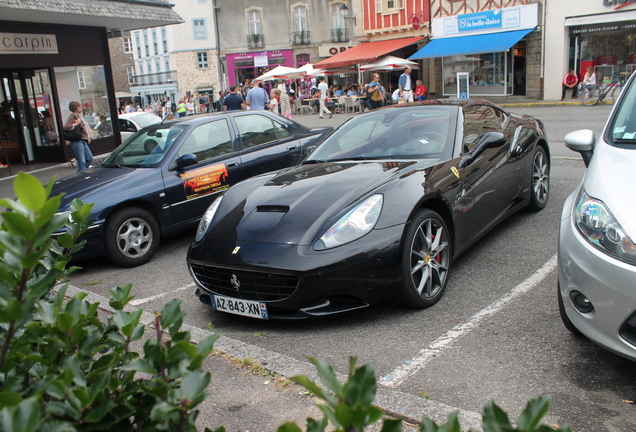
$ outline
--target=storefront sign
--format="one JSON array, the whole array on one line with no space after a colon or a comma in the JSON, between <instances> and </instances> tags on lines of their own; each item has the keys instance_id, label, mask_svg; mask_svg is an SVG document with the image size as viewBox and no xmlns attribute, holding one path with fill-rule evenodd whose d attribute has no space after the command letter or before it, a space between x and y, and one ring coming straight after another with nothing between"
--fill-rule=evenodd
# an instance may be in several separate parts
<instances>
[{"instance_id":1,"label":"storefront sign","mask_svg":"<svg viewBox=\"0 0 636 432\"><path fill-rule=\"evenodd\" d=\"M346 50L351 47L347 44L335 44L333 45L324 45L318 47L319 51L319 57L330 57Z\"/></svg>"},{"instance_id":2,"label":"storefront sign","mask_svg":"<svg viewBox=\"0 0 636 432\"><path fill-rule=\"evenodd\" d=\"M254 67L267 67L268 65L268 60L267 53L261 53L261 55L257 56L254 57Z\"/></svg>"},{"instance_id":3,"label":"storefront sign","mask_svg":"<svg viewBox=\"0 0 636 432\"><path fill-rule=\"evenodd\" d=\"M11 33L0 33L0 54L58 54L56 35L52 34L33 34Z\"/></svg>"},{"instance_id":4,"label":"storefront sign","mask_svg":"<svg viewBox=\"0 0 636 432\"><path fill-rule=\"evenodd\" d=\"M454 36L460 34L482 34L505 31L535 28L538 24L538 3L532 3L527 5L511 8L496 9L473 13L433 19L431 24L432 34L434 38L449 36Z\"/></svg>"}]
</instances>

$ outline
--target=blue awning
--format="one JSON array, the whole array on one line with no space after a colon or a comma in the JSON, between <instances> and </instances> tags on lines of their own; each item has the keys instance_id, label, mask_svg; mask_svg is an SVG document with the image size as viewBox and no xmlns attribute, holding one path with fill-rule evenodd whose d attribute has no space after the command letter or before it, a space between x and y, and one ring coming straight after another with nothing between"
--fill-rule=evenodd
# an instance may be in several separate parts
<instances>
[{"instance_id":1,"label":"blue awning","mask_svg":"<svg viewBox=\"0 0 636 432\"><path fill-rule=\"evenodd\" d=\"M495 33L441 38L433 39L425 46L407 59L413 60L429 58L453 56L506 51L534 29L526 29L521 30Z\"/></svg>"}]
</instances>

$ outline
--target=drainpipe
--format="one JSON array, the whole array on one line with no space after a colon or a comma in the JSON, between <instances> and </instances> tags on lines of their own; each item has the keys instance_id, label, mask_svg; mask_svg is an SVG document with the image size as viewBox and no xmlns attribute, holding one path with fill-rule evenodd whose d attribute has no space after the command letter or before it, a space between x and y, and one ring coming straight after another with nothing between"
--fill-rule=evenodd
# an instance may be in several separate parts
<instances>
[{"instance_id":1,"label":"drainpipe","mask_svg":"<svg viewBox=\"0 0 636 432\"><path fill-rule=\"evenodd\" d=\"M542 22L540 27L542 32L541 39L541 62L540 66L539 99L544 101L544 88L545 66L545 59L546 35L545 31L546 27L547 5L547 0L543 0L542 5L543 11Z\"/></svg>"},{"instance_id":2,"label":"drainpipe","mask_svg":"<svg viewBox=\"0 0 636 432\"><path fill-rule=\"evenodd\" d=\"M222 62L221 55L220 39L218 14L220 13L221 7L217 5L217 0L213 0L214 21L215 27L216 48L217 54L217 64L218 80L220 88L215 91L217 92L223 90L224 84L224 77L225 75L224 66ZM214 98L214 93L211 97Z\"/></svg>"}]
</instances>

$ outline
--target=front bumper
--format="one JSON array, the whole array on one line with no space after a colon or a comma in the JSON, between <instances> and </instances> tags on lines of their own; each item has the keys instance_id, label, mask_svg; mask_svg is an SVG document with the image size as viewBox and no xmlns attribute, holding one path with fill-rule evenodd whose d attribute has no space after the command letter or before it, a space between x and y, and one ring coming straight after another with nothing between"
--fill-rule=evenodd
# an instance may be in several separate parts
<instances>
[{"instance_id":1,"label":"front bumper","mask_svg":"<svg viewBox=\"0 0 636 432\"><path fill-rule=\"evenodd\" d=\"M302 318L325 315L356 309L383 302L393 300L397 297L400 278L400 244L404 226L400 225L385 229L373 231L361 239L337 248L316 252L309 246L206 240L191 245L187 258L189 270L198 287L197 294L202 302L209 304L209 293L266 302L271 318ZM234 270L242 281L246 281L250 272L258 275L253 280L292 280L294 284L283 289L277 288L256 292L252 287L264 282L255 282L250 289L238 290L232 287L230 277ZM204 282L200 270L206 267L222 270L215 286ZM237 247L239 252L231 254Z\"/></svg>"},{"instance_id":2,"label":"front bumper","mask_svg":"<svg viewBox=\"0 0 636 432\"><path fill-rule=\"evenodd\" d=\"M90 226L78 240L77 242L86 241L84 247L74 254L72 258L74 261L79 260L91 259L105 256L105 252L103 238L103 224L95 224ZM63 233L64 231L54 233L53 237L57 236Z\"/></svg>"},{"instance_id":3,"label":"front bumper","mask_svg":"<svg viewBox=\"0 0 636 432\"><path fill-rule=\"evenodd\" d=\"M594 342L615 353L632 360L636 362L636 267L615 259L595 248L583 238L575 226L571 215L576 194L576 192L567 199L563 212L559 231L558 264L560 292L568 318L579 331ZM585 313L578 310L571 299L573 291L578 291L588 298L593 307L592 311Z\"/></svg>"}]
</instances>

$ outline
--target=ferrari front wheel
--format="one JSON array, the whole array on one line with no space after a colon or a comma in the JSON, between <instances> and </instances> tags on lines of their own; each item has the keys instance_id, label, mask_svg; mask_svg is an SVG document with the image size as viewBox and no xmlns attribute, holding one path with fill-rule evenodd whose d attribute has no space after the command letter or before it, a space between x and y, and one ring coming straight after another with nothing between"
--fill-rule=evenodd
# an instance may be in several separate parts
<instances>
[{"instance_id":1,"label":"ferrari front wheel","mask_svg":"<svg viewBox=\"0 0 636 432\"><path fill-rule=\"evenodd\" d=\"M407 307L424 308L434 305L442 296L446 287L450 268L452 251L451 240L446 224L439 214L429 209L423 209L415 213L407 229L403 246L401 267L402 283L400 297L400 303Z\"/></svg>"}]
</instances>

